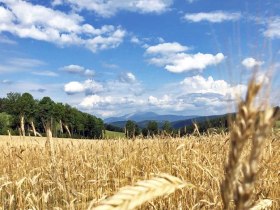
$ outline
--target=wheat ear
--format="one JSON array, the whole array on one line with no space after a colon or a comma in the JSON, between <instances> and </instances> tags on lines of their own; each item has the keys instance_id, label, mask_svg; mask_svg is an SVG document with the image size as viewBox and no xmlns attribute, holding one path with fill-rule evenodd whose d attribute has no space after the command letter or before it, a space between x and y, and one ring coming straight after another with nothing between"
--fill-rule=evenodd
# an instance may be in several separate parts
<instances>
[{"instance_id":1,"label":"wheat ear","mask_svg":"<svg viewBox=\"0 0 280 210\"><path fill-rule=\"evenodd\" d=\"M236 209L250 209L254 204L254 200L252 199L254 184L258 171L258 165L264 145L266 136L268 135L271 130L271 127L274 121L273 115L275 111L271 108L267 108L264 112L259 112L257 120L255 127L255 131L252 138L252 146L250 155L248 160L243 166L242 170L244 177L240 184L237 185L235 200Z\"/></svg>"},{"instance_id":2,"label":"wheat ear","mask_svg":"<svg viewBox=\"0 0 280 210\"><path fill-rule=\"evenodd\" d=\"M250 136L251 136L254 125L256 115L256 111L253 105L254 100L260 89L261 85L256 83L252 80L249 84L247 93L245 101L241 101L239 105L235 123L233 125L231 132L230 141L231 139L230 147L227 164L225 166L225 178L221 185L221 192L223 204L225 209L229 209L230 202L233 200L234 189L236 185L237 178L237 174L239 170L240 166L241 155L244 147Z\"/></svg>"},{"instance_id":3,"label":"wheat ear","mask_svg":"<svg viewBox=\"0 0 280 210\"><path fill-rule=\"evenodd\" d=\"M121 189L118 193L114 195L110 198L101 203L98 207L94 208L96 210L117 210L115 209L129 210L141 205L144 203L157 197L167 195L173 193L176 189L180 189L186 186L187 184L178 178L167 174L161 174L156 177L152 179L137 182L134 186L128 186ZM194 185L189 184L190 187Z\"/></svg>"}]
</instances>

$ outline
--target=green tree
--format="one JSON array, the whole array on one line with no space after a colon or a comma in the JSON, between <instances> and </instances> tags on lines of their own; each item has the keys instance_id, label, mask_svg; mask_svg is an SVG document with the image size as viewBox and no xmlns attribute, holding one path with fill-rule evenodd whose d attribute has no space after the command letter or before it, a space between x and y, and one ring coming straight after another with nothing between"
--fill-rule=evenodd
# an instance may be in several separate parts
<instances>
[{"instance_id":1,"label":"green tree","mask_svg":"<svg viewBox=\"0 0 280 210\"><path fill-rule=\"evenodd\" d=\"M103 138L104 130L105 127L103 122L102 119L98 118L95 118L95 122L94 135L95 138L99 139Z\"/></svg>"},{"instance_id":2,"label":"green tree","mask_svg":"<svg viewBox=\"0 0 280 210\"><path fill-rule=\"evenodd\" d=\"M148 137L149 133L148 129L147 128L143 128L142 131L143 138L144 136L145 138Z\"/></svg>"},{"instance_id":3,"label":"green tree","mask_svg":"<svg viewBox=\"0 0 280 210\"><path fill-rule=\"evenodd\" d=\"M42 98L40 101L34 99L32 95L28 93L21 94L17 93L10 93L4 98L0 98L0 112L5 112L12 116L12 122L10 127L13 130L19 129L19 132L25 135L25 126L28 126L28 131L30 130L29 128L30 124L34 134L40 135L39 132L45 132L49 137L53 134L57 137L59 129L62 136L63 130L67 131L68 135L70 136L74 135L78 138L82 136L89 138L102 138L104 133L104 124L101 119L89 114L82 112L75 108L74 108L67 104L55 103L51 98L47 97ZM35 125L38 129L36 131Z\"/></svg>"},{"instance_id":4,"label":"green tree","mask_svg":"<svg viewBox=\"0 0 280 210\"><path fill-rule=\"evenodd\" d=\"M55 104L51 99L50 97L43 97L39 102L38 107L38 116L41 120L43 124L45 131L49 140L50 139L52 138L52 125L54 120L56 120L55 109Z\"/></svg>"},{"instance_id":5,"label":"green tree","mask_svg":"<svg viewBox=\"0 0 280 210\"><path fill-rule=\"evenodd\" d=\"M63 133L64 129L63 129L64 127L70 137L72 136L71 132L69 128L69 125L73 119L74 118L72 114L72 107L71 107L67 104L65 105L61 103L56 103L54 106L54 110L57 120L59 127L60 132Z\"/></svg>"},{"instance_id":6,"label":"green tree","mask_svg":"<svg viewBox=\"0 0 280 210\"><path fill-rule=\"evenodd\" d=\"M85 130L84 134L85 132L85 137L90 138L94 138L94 133L93 131L95 123L94 117L90 116L92 115L86 114L85 115Z\"/></svg>"},{"instance_id":7,"label":"green tree","mask_svg":"<svg viewBox=\"0 0 280 210\"><path fill-rule=\"evenodd\" d=\"M149 121L149 122L147 126L148 132L149 130L149 135L153 137L158 134L158 123L155 121Z\"/></svg>"},{"instance_id":8,"label":"green tree","mask_svg":"<svg viewBox=\"0 0 280 210\"><path fill-rule=\"evenodd\" d=\"M18 129L19 127L20 135L22 132L20 128L21 128L20 121L20 112L21 112L19 104L19 100L22 94L11 92L7 94L6 98L4 98L3 111L13 116L13 118L12 127Z\"/></svg>"},{"instance_id":9,"label":"green tree","mask_svg":"<svg viewBox=\"0 0 280 210\"><path fill-rule=\"evenodd\" d=\"M138 125L139 124L135 124L135 136L139 136L141 134L141 130Z\"/></svg>"},{"instance_id":10,"label":"green tree","mask_svg":"<svg viewBox=\"0 0 280 210\"><path fill-rule=\"evenodd\" d=\"M104 125L103 121L99 118L97 118L89 114L84 114L85 116L86 122L85 120L84 131L85 137L89 138L93 138L98 139L103 138Z\"/></svg>"},{"instance_id":11,"label":"green tree","mask_svg":"<svg viewBox=\"0 0 280 210\"><path fill-rule=\"evenodd\" d=\"M5 99L4 98L0 98L0 113L3 112L4 112L4 101Z\"/></svg>"},{"instance_id":12,"label":"green tree","mask_svg":"<svg viewBox=\"0 0 280 210\"><path fill-rule=\"evenodd\" d=\"M63 125L68 133L70 136L71 134L70 128L73 132L74 117L75 119L74 114L75 111L70 105L66 104L65 107L65 112L63 118L63 123L64 121Z\"/></svg>"},{"instance_id":13,"label":"green tree","mask_svg":"<svg viewBox=\"0 0 280 210\"><path fill-rule=\"evenodd\" d=\"M21 96L21 94L12 92L11 92L7 94L6 99L5 97L2 103L3 103L3 110L9 114L16 115L18 115L20 110L19 110L18 106L18 102Z\"/></svg>"},{"instance_id":14,"label":"green tree","mask_svg":"<svg viewBox=\"0 0 280 210\"><path fill-rule=\"evenodd\" d=\"M34 104L35 102L32 95L28 93L21 94L17 93L12 93L12 92L7 94L7 96L4 100L2 107L6 112L14 116L15 117L14 119L19 121L20 128L20 132L24 137L25 135L25 120L26 116L29 119L32 115L33 117L34 108Z\"/></svg>"},{"instance_id":15,"label":"green tree","mask_svg":"<svg viewBox=\"0 0 280 210\"><path fill-rule=\"evenodd\" d=\"M24 137L25 135L25 118L27 121L32 127L33 132L35 136L37 135L36 128L35 130L34 120L36 112L35 101L32 95L28 93L23 93L19 99L18 102L18 109L20 109L19 114L20 112L20 118L21 130Z\"/></svg>"},{"instance_id":16,"label":"green tree","mask_svg":"<svg viewBox=\"0 0 280 210\"><path fill-rule=\"evenodd\" d=\"M1 113L0 114L0 134L2 135L6 135L8 130L12 129L11 128L12 120L13 120L11 115L8 114L4 112L3 112Z\"/></svg>"},{"instance_id":17,"label":"green tree","mask_svg":"<svg viewBox=\"0 0 280 210\"><path fill-rule=\"evenodd\" d=\"M162 127L162 131L163 130L165 134L171 134L172 130L171 123L169 121L165 121Z\"/></svg>"},{"instance_id":18,"label":"green tree","mask_svg":"<svg viewBox=\"0 0 280 210\"><path fill-rule=\"evenodd\" d=\"M52 157L53 159L54 155L54 150L52 140L52 131L53 123L56 122L57 118L55 110L55 102L52 101L50 97L44 97L39 101L38 108L38 116L41 120L43 124L47 137L46 146L49 152L51 158Z\"/></svg>"},{"instance_id":19,"label":"green tree","mask_svg":"<svg viewBox=\"0 0 280 210\"><path fill-rule=\"evenodd\" d=\"M85 127L84 124L85 126L85 121L83 115L83 113L78 110L79 109L73 108L71 114L72 112L73 119L71 123L72 132L77 136L79 136L83 135Z\"/></svg>"},{"instance_id":20,"label":"green tree","mask_svg":"<svg viewBox=\"0 0 280 210\"><path fill-rule=\"evenodd\" d=\"M129 119L126 123L125 128L125 132L126 130L125 134L127 138L135 138L136 134L136 123L130 120Z\"/></svg>"}]
</instances>

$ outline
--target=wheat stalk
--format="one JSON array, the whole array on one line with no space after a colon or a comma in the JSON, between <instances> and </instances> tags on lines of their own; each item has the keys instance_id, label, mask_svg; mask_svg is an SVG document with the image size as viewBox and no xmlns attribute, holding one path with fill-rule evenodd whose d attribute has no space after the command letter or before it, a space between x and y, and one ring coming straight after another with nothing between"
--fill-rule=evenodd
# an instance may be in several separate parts
<instances>
[{"instance_id":1,"label":"wheat stalk","mask_svg":"<svg viewBox=\"0 0 280 210\"><path fill-rule=\"evenodd\" d=\"M252 138L252 147L250 155L247 163L244 163L242 170L244 177L240 184L237 185L236 196L236 201L235 201L237 209L248 209L252 207L254 203L253 199L252 199L254 184L258 171L258 165L264 145L266 136L267 136L271 129L271 127L274 121L273 116L274 110L268 107L264 112L259 112L258 120L256 124L256 128Z\"/></svg>"},{"instance_id":2,"label":"wheat stalk","mask_svg":"<svg viewBox=\"0 0 280 210\"><path fill-rule=\"evenodd\" d=\"M141 205L142 204L157 197L172 194L176 189L180 189L186 186L187 184L178 178L167 174L161 174L156 177L149 180L139 181L133 186L128 186L121 189L118 193L114 195L110 198L101 203L98 207L94 208L96 210L114 210L118 209L129 210ZM193 185L189 184L188 185L193 187ZM87 208L90 209L92 208Z\"/></svg>"},{"instance_id":3,"label":"wheat stalk","mask_svg":"<svg viewBox=\"0 0 280 210\"><path fill-rule=\"evenodd\" d=\"M235 188L237 177L238 170L240 166L241 154L246 143L249 137L252 133L253 127L255 121L256 111L253 106L254 99L259 91L260 89L260 85L255 83L252 79L249 85L245 101L240 102L238 111L235 123L232 128L230 139L231 139L231 143L228 157L228 161L225 167L225 179L221 185L221 193L224 206L225 209L229 209L229 205L233 198L234 191L232 190Z\"/></svg>"},{"instance_id":4,"label":"wheat stalk","mask_svg":"<svg viewBox=\"0 0 280 210\"><path fill-rule=\"evenodd\" d=\"M224 206L225 209L229 209L231 201L234 199L235 209L248 209L252 207L254 203L252 198L253 192L253 186L258 170L257 166L260 158L264 143L265 138L270 131L273 121L273 109L267 108L262 112L254 107L254 101L261 87L261 84L257 84L253 78L249 84L245 101L241 102L240 103L235 123L233 126L231 133L231 145L228 157L228 161L225 167L225 178L221 185L221 193ZM251 137L252 137L251 151L248 159L242 162L241 163L241 158L244 151L244 147ZM244 178L238 183L237 181L241 165Z\"/></svg>"}]
</instances>

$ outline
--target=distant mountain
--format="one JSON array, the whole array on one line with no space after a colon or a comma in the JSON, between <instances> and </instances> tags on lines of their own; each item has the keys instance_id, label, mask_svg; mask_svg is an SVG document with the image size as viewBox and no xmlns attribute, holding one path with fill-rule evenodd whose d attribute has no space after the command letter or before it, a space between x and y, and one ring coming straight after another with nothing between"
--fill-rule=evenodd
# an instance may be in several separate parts
<instances>
[{"instance_id":1,"label":"distant mountain","mask_svg":"<svg viewBox=\"0 0 280 210\"><path fill-rule=\"evenodd\" d=\"M189 118L182 120L175 121L171 122L171 127L175 129L183 128L183 127L192 125L195 122L200 124L201 123L211 124L215 121L212 120L218 119L227 118L228 114L223 114L225 115L220 115L204 116ZM124 121L118 121L109 123L109 124L120 128L124 128L126 124L127 120L122 120ZM136 122L139 127L141 128L145 128L151 120L146 120L142 121ZM154 120L158 122L158 124L159 128L161 128L163 124L164 121L162 121Z\"/></svg>"},{"instance_id":2,"label":"distant mountain","mask_svg":"<svg viewBox=\"0 0 280 210\"><path fill-rule=\"evenodd\" d=\"M235 117L235 113L229 113L220 115L202 116L189 116L167 115L159 115L155 113L151 112L139 112L139 113L127 115L121 117L109 118L104 121L108 123L108 124L119 127L120 128L124 128L127 121L127 120L131 120L136 121L137 125L141 128L145 128L149 122L149 121L153 120L158 122L159 129L161 127L162 127L164 121L168 121L171 123L171 127L175 129L184 128L185 126L189 126L193 124L194 122L198 123L200 127L208 128L211 127L218 127L222 124L227 121L228 117L230 116L234 118ZM280 109L279 107L275 107L274 115L278 117L276 119L280 121Z\"/></svg>"},{"instance_id":3,"label":"distant mountain","mask_svg":"<svg viewBox=\"0 0 280 210\"><path fill-rule=\"evenodd\" d=\"M217 115L207 116L197 117L190 119L175 121L171 122L171 126L173 129L177 129L184 128L186 125L187 127L193 125L194 122L197 123L200 129L205 129L205 128L221 126L220 124L227 119L228 119L228 114L223 114L225 115ZM118 122L113 122L109 124L120 128L124 128L126 124L127 121L116 121ZM146 127L150 121L151 120L143 120L145 121L136 122L137 125L142 129ZM163 125L164 121L157 121L158 122L158 126L160 129Z\"/></svg>"},{"instance_id":4,"label":"distant mountain","mask_svg":"<svg viewBox=\"0 0 280 210\"><path fill-rule=\"evenodd\" d=\"M117 121L115 122L110 122L109 124L120 128L124 128L126 124L127 121Z\"/></svg>"},{"instance_id":5,"label":"distant mountain","mask_svg":"<svg viewBox=\"0 0 280 210\"><path fill-rule=\"evenodd\" d=\"M131 120L136 122L149 121L153 120L158 122L167 121L172 122L177 121L190 119L198 117L199 116L191 116L173 115L160 115L153 112L138 112L136 113L129 114L119 117L113 117L105 119L105 123L115 124L115 123L119 124L118 122Z\"/></svg>"}]
</instances>

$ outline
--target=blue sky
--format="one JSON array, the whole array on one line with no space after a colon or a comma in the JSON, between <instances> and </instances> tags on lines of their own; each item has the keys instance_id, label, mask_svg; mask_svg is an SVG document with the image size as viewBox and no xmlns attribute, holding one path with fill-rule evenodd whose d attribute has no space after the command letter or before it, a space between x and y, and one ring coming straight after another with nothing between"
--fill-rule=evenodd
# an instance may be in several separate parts
<instances>
[{"instance_id":1,"label":"blue sky","mask_svg":"<svg viewBox=\"0 0 280 210\"><path fill-rule=\"evenodd\" d=\"M280 2L273 0L264 1L238 0L232 1L214 0L61 0L32 0L28 1L18 0L0 0L0 97L4 97L9 92L30 92L37 99L50 95L55 101L67 103L80 109L103 118L141 111L154 111L161 114L208 115L224 113L231 110L232 102L246 91L248 80L257 68L257 78L267 84L271 84L271 103L279 106L279 79L278 75L280 64Z\"/></svg>"}]
</instances>

